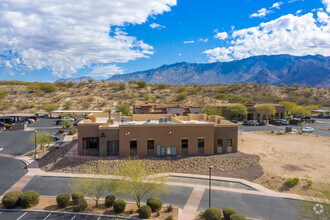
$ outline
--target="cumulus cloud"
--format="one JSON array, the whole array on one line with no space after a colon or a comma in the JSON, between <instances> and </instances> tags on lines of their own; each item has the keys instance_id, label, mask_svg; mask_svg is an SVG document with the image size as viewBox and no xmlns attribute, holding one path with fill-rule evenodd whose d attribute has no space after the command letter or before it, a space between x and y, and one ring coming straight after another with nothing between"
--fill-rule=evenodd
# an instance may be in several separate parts
<instances>
[{"instance_id":1,"label":"cumulus cloud","mask_svg":"<svg viewBox=\"0 0 330 220\"><path fill-rule=\"evenodd\" d=\"M330 0L322 0L322 3L325 5L326 9L327 12L330 13Z\"/></svg>"},{"instance_id":2,"label":"cumulus cloud","mask_svg":"<svg viewBox=\"0 0 330 220\"><path fill-rule=\"evenodd\" d=\"M201 38L197 41L200 42L204 42L204 43L208 42L208 38L202 39L204 38Z\"/></svg>"},{"instance_id":3,"label":"cumulus cloud","mask_svg":"<svg viewBox=\"0 0 330 220\"><path fill-rule=\"evenodd\" d=\"M213 37L217 39L224 40L227 38L228 38L228 36L227 32L222 32L218 33Z\"/></svg>"},{"instance_id":4,"label":"cumulus cloud","mask_svg":"<svg viewBox=\"0 0 330 220\"><path fill-rule=\"evenodd\" d=\"M255 27L234 31L230 38L232 38L231 43L228 47L219 47L202 52L208 56L210 62L221 61L228 61L246 58L251 56L266 55L289 54L299 56L320 54L326 56L330 56L330 18L328 14L324 12L318 12L315 19L313 14L309 13L302 16L286 15L266 23L262 23Z\"/></svg>"},{"instance_id":5,"label":"cumulus cloud","mask_svg":"<svg viewBox=\"0 0 330 220\"><path fill-rule=\"evenodd\" d=\"M119 1L99 0L87 0L78 2L73 0L59 0L55 1L43 0L0 0L0 66L6 67L10 66L17 71L39 70L45 68L50 69L55 76L69 76L82 68L104 64L124 62L150 56L153 52L153 47L134 37L127 34L119 27L123 27L127 24L140 24L145 22L148 17L170 11L172 6L176 5L176 0L123 0Z\"/></svg>"},{"instance_id":6,"label":"cumulus cloud","mask_svg":"<svg viewBox=\"0 0 330 220\"><path fill-rule=\"evenodd\" d=\"M273 8L280 9L280 6L284 3L282 2L277 2L273 4L270 8Z\"/></svg>"},{"instance_id":7,"label":"cumulus cloud","mask_svg":"<svg viewBox=\"0 0 330 220\"><path fill-rule=\"evenodd\" d=\"M193 41L185 41L182 43L187 44L191 44L196 42L192 40Z\"/></svg>"},{"instance_id":8,"label":"cumulus cloud","mask_svg":"<svg viewBox=\"0 0 330 220\"><path fill-rule=\"evenodd\" d=\"M152 29L161 29L165 28L165 26L155 23L153 23L149 25Z\"/></svg>"},{"instance_id":9,"label":"cumulus cloud","mask_svg":"<svg viewBox=\"0 0 330 220\"><path fill-rule=\"evenodd\" d=\"M250 15L250 18L256 17L260 17L260 18L264 17L268 14L271 13L271 10L265 9L267 8L263 8L259 10L257 10L259 11Z\"/></svg>"},{"instance_id":10,"label":"cumulus cloud","mask_svg":"<svg viewBox=\"0 0 330 220\"><path fill-rule=\"evenodd\" d=\"M88 74L89 76L100 77L107 77L118 74L122 74L123 72L123 70L119 67L115 65L100 65L102 66L98 66L94 67L92 71Z\"/></svg>"}]
</instances>

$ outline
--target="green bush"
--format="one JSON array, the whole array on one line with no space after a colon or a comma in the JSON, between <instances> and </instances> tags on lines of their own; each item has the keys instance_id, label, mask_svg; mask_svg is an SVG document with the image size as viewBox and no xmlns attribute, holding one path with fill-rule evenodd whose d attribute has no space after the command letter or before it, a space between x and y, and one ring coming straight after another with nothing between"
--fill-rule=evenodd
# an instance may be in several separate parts
<instances>
[{"instance_id":1,"label":"green bush","mask_svg":"<svg viewBox=\"0 0 330 220\"><path fill-rule=\"evenodd\" d=\"M106 195L105 202L105 206L108 208L112 206L113 206L113 204L116 198L114 195L108 195L107 197Z\"/></svg>"},{"instance_id":2,"label":"green bush","mask_svg":"<svg viewBox=\"0 0 330 220\"><path fill-rule=\"evenodd\" d=\"M20 203L20 197L21 197L23 193L20 191L10 191L6 193L2 199L2 203L5 208L10 209L17 207Z\"/></svg>"},{"instance_id":3,"label":"green bush","mask_svg":"<svg viewBox=\"0 0 330 220\"><path fill-rule=\"evenodd\" d=\"M72 199L74 204L77 204L78 199L84 199L84 194L81 192L74 192L71 196Z\"/></svg>"},{"instance_id":4,"label":"green bush","mask_svg":"<svg viewBox=\"0 0 330 220\"><path fill-rule=\"evenodd\" d=\"M77 132L77 130L75 129L73 129L69 131L69 135L75 135Z\"/></svg>"},{"instance_id":5,"label":"green bush","mask_svg":"<svg viewBox=\"0 0 330 220\"><path fill-rule=\"evenodd\" d=\"M58 133L61 134L65 133L65 130L64 129L60 129L59 128Z\"/></svg>"},{"instance_id":6,"label":"green bush","mask_svg":"<svg viewBox=\"0 0 330 220\"><path fill-rule=\"evenodd\" d=\"M171 205L170 204L167 208L167 212L172 212L173 210L173 206Z\"/></svg>"},{"instance_id":7,"label":"green bush","mask_svg":"<svg viewBox=\"0 0 330 220\"><path fill-rule=\"evenodd\" d=\"M70 195L65 193L63 194L61 194L56 197L56 201L59 208L63 208L67 207L70 203Z\"/></svg>"},{"instance_id":8,"label":"green bush","mask_svg":"<svg viewBox=\"0 0 330 220\"><path fill-rule=\"evenodd\" d=\"M115 213L121 213L125 211L126 206L126 202L122 200L118 199L120 200L116 200L113 204Z\"/></svg>"},{"instance_id":9,"label":"green bush","mask_svg":"<svg viewBox=\"0 0 330 220\"><path fill-rule=\"evenodd\" d=\"M147 207L148 205L151 209L153 213L154 212L159 211L162 207L162 200L160 198L156 197L152 197L148 199L147 202Z\"/></svg>"},{"instance_id":10,"label":"green bush","mask_svg":"<svg viewBox=\"0 0 330 220\"><path fill-rule=\"evenodd\" d=\"M235 209L230 207L226 207L221 211L223 211L223 215L225 220L230 220L230 216L234 214L238 214L238 211Z\"/></svg>"},{"instance_id":11,"label":"green bush","mask_svg":"<svg viewBox=\"0 0 330 220\"><path fill-rule=\"evenodd\" d=\"M205 219L206 220L221 220L221 217L222 215L220 210L216 208L210 208L206 209L204 213L203 214L203 215Z\"/></svg>"},{"instance_id":12,"label":"green bush","mask_svg":"<svg viewBox=\"0 0 330 220\"><path fill-rule=\"evenodd\" d=\"M288 178L285 182L284 184L288 187L290 187L290 188L298 184L300 180L298 180L300 179L296 177L294 178Z\"/></svg>"},{"instance_id":13,"label":"green bush","mask_svg":"<svg viewBox=\"0 0 330 220\"><path fill-rule=\"evenodd\" d=\"M148 206L141 206L138 210L139 218L147 219L150 218L152 211L150 207Z\"/></svg>"},{"instance_id":14,"label":"green bush","mask_svg":"<svg viewBox=\"0 0 330 220\"><path fill-rule=\"evenodd\" d=\"M20 198L20 202L21 206L25 208L29 208L34 206L38 204L39 204L39 194L37 192L30 190L23 193Z\"/></svg>"},{"instance_id":15,"label":"green bush","mask_svg":"<svg viewBox=\"0 0 330 220\"><path fill-rule=\"evenodd\" d=\"M234 214L230 216L230 220L246 220L246 218L242 215L238 214Z\"/></svg>"},{"instance_id":16,"label":"green bush","mask_svg":"<svg viewBox=\"0 0 330 220\"><path fill-rule=\"evenodd\" d=\"M312 186L313 182L313 181L309 179L309 180L306 181L306 182L309 187Z\"/></svg>"},{"instance_id":17,"label":"green bush","mask_svg":"<svg viewBox=\"0 0 330 220\"><path fill-rule=\"evenodd\" d=\"M165 220L173 220L173 216L172 215L168 215L170 216L167 216Z\"/></svg>"},{"instance_id":18,"label":"green bush","mask_svg":"<svg viewBox=\"0 0 330 220\"><path fill-rule=\"evenodd\" d=\"M74 212L78 212L82 211L86 209L88 205L87 206L87 201L85 199L79 198L76 200L76 204L74 205L73 206L73 210Z\"/></svg>"},{"instance_id":19,"label":"green bush","mask_svg":"<svg viewBox=\"0 0 330 220\"><path fill-rule=\"evenodd\" d=\"M179 94L178 93L177 100L183 100L187 99L187 94L185 92L183 92Z\"/></svg>"}]
</instances>

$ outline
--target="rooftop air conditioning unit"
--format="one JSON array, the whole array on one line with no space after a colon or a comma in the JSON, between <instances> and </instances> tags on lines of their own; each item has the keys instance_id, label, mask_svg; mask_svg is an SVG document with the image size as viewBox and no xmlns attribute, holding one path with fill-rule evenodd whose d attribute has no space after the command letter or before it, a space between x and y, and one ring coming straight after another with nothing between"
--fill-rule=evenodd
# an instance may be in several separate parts
<instances>
[{"instance_id":1,"label":"rooftop air conditioning unit","mask_svg":"<svg viewBox=\"0 0 330 220\"><path fill-rule=\"evenodd\" d=\"M166 123L168 122L168 118L166 117L163 118L165 124Z\"/></svg>"},{"instance_id":2,"label":"rooftop air conditioning unit","mask_svg":"<svg viewBox=\"0 0 330 220\"><path fill-rule=\"evenodd\" d=\"M121 117L121 122L123 123L124 122L128 122L129 121L129 117Z\"/></svg>"},{"instance_id":3,"label":"rooftop air conditioning unit","mask_svg":"<svg viewBox=\"0 0 330 220\"><path fill-rule=\"evenodd\" d=\"M147 119L146 122L149 123L150 123L150 119Z\"/></svg>"},{"instance_id":4,"label":"rooftop air conditioning unit","mask_svg":"<svg viewBox=\"0 0 330 220\"><path fill-rule=\"evenodd\" d=\"M159 123L164 123L164 122L163 118L159 118Z\"/></svg>"}]
</instances>

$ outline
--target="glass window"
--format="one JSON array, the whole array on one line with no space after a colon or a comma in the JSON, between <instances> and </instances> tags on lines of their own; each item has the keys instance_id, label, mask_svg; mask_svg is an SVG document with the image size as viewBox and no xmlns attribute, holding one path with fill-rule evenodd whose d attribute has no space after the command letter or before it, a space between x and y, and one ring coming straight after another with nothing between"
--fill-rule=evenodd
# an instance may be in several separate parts
<instances>
[{"instance_id":1,"label":"glass window","mask_svg":"<svg viewBox=\"0 0 330 220\"><path fill-rule=\"evenodd\" d=\"M221 139L217 139L217 145L218 147L222 147L223 145L223 140Z\"/></svg>"},{"instance_id":2,"label":"glass window","mask_svg":"<svg viewBox=\"0 0 330 220\"><path fill-rule=\"evenodd\" d=\"M135 140L131 140L130 143L130 149L137 149L137 141Z\"/></svg>"},{"instance_id":3,"label":"glass window","mask_svg":"<svg viewBox=\"0 0 330 220\"><path fill-rule=\"evenodd\" d=\"M232 139L227 139L227 147L232 147Z\"/></svg>"},{"instance_id":4,"label":"glass window","mask_svg":"<svg viewBox=\"0 0 330 220\"><path fill-rule=\"evenodd\" d=\"M147 140L147 148L150 149L154 149L154 140Z\"/></svg>"},{"instance_id":5,"label":"glass window","mask_svg":"<svg viewBox=\"0 0 330 220\"><path fill-rule=\"evenodd\" d=\"M182 148L188 148L188 139L182 139Z\"/></svg>"},{"instance_id":6,"label":"glass window","mask_svg":"<svg viewBox=\"0 0 330 220\"><path fill-rule=\"evenodd\" d=\"M204 148L204 139L198 139L198 148Z\"/></svg>"}]
</instances>

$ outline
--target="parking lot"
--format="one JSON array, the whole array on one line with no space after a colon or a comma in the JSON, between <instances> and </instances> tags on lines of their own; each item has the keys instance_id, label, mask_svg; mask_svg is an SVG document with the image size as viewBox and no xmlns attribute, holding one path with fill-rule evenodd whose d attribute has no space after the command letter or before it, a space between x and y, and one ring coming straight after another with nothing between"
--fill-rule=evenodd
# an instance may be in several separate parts
<instances>
[{"instance_id":1,"label":"parking lot","mask_svg":"<svg viewBox=\"0 0 330 220\"><path fill-rule=\"evenodd\" d=\"M112 220L123 219L127 219L129 218L119 217L111 217L99 215L82 214L68 213L57 213L51 212L29 211L0 211L0 220L23 220L32 219L53 220L59 220L57 219L66 220Z\"/></svg>"},{"instance_id":2,"label":"parking lot","mask_svg":"<svg viewBox=\"0 0 330 220\"><path fill-rule=\"evenodd\" d=\"M239 132L247 132L266 131L285 131L285 127L291 127L294 129L299 129L302 128L298 125L290 125L292 124L287 125L277 126L273 125L257 126L248 126L240 124L239 125ZM330 119L314 119L317 121L314 123L307 124L302 126L305 127L311 127L314 129L313 134L319 135L328 136L330 137L330 130L326 130L329 129L330 129Z\"/></svg>"}]
</instances>

